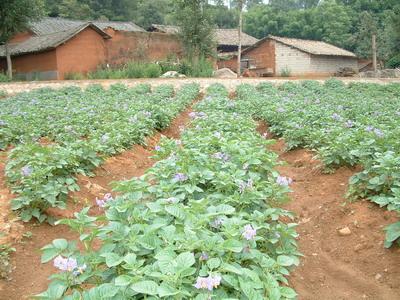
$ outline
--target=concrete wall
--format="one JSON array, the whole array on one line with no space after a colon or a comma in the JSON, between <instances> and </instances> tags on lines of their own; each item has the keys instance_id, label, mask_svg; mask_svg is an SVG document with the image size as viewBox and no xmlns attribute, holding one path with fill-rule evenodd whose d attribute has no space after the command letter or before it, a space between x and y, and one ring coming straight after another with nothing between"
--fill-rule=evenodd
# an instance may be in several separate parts
<instances>
[{"instance_id":1,"label":"concrete wall","mask_svg":"<svg viewBox=\"0 0 400 300\"><path fill-rule=\"evenodd\" d=\"M275 59L276 63L275 76L281 76L282 72L286 70L290 70L290 75L298 76L299 75L305 75L313 72L311 69L311 59L310 55L295 48L287 46L279 42L275 42Z\"/></svg>"},{"instance_id":2,"label":"concrete wall","mask_svg":"<svg viewBox=\"0 0 400 300\"><path fill-rule=\"evenodd\" d=\"M90 27L88 27L77 35L56 49L57 55L57 67L59 74L59 79L64 79L66 73L86 73L94 70L101 64L105 63L107 55L106 43L103 37Z\"/></svg>"},{"instance_id":3,"label":"concrete wall","mask_svg":"<svg viewBox=\"0 0 400 300\"><path fill-rule=\"evenodd\" d=\"M154 61L163 60L172 55L177 57L181 57L183 53L183 48L177 36L168 34L153 32L130 32L114 31L111 29L107 29L107 33L111 35L112 39L106 41L107 47L107 63L112 64L121 64L131 60L138 61Z\"/></svg>"},{"instance_id":4,"label":"concrete wall","mask_svg":"<svg viewBox=\"0 0 400 300\"><path fill-rule=\"evenodd\" d=\"M357 58L349 57L327 56L319 56L311 55L311 63L310 67L312 72L323 75L332 75L336 72L341 68L347 67L352 69L358 72L358 62Z\"/></svg>"}]
</instances>

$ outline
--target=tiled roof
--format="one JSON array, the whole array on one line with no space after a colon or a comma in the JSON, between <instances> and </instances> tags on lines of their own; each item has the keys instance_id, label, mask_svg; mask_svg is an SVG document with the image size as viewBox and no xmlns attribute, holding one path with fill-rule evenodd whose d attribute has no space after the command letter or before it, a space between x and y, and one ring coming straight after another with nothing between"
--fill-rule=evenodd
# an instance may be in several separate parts
<instances>
[{"instance_id":1,"label":"tiled roof","mask_svg":"<svg viewBox=\"0 0 400 300\"><path fill-rule=\"evenodd\" d=\"M239 38L238 37L238 30L236 29L216 29L215 34L216 34L216 38L218 45L227 45L234 46L238 45ZM243 32L242 32L241 36L242 46L246 46L244 47L250 46L259 41L255 38Z\"/></svg>"},{"instance_id":2,"label":"tiled roof","mask_svg":"<svg viewBox=\"0 0 400 300\"><path fill-rule=\"evenodd\" d=\"M11 55L15 56L30 53L43 51L55 48L73 37L83 30L89 27L95 30L105 38L110 38L110 36L101 29L95 25L91 23L87 23L81 25L66 29L66 30L48 34L42 35L34 36L22 42L9 45ZM0 46L0 57L5 55L5 46Z\"/></svg>"},{"instance_id":3,"label":"tiled roof","mask_svg":"<svg viewBox=\"0 0 400 300\"><path fill-rule=\"evenodd\" d=\"M239 45L238 44L238 29L215 29L215 39L218 45L235 46ZM149 29L149 31L157 31L169 34L176 34L180 31L178 26L165 25L153 24ZM259 41L255 38L243 32L242 33L242 45L246 47L246 46L250 46Z\"/></svg>"},{"instance_id":4,"label":"tiled roof","mask_svg":"<svg viewBox=\"0 0 400 300\"><path fill-rule=\"evenodd\" d=\"M179 27L177 26L170 25L152 24L152 25L149 29L149 31L156 31L168 34L178 34L179 32Z\"/></svg>"},{"instance_id":5,"label":"tiled roof","mask_svg":"<svg viewBox=\"0 0 400 300\"><path fill-rule=\"evenodd\" d=\"M271 39L291 47L295 48L304 52L309 53L315 55L338 56L351 57L357 57L354 53L327 43L320 41L299 39L282 37L274 36L270 35L264 38L255 44L248 48L243 51L245 53L254 48L258 46L258 45L266 40Z\"/></svg>"},{"instance_id":6,"label":"tiled roof","mask_svg":"<svg viewBox=\"0 0 400 300\"><path fill-rule=\"evenodd\" d=\"M82 25L88 23L88 21L75 20L71 20L62 18L44 18L37 22L32 23L30 27L31 31L38 35L44 35L62 31L77 27ZM139 31L144 32L145 30L132 22L125 22L103 21L90 21L98 27L103 30L107 28L113 28L114 30L125 31L131 31L135 32Z\"/></svg>"}]
</instances>

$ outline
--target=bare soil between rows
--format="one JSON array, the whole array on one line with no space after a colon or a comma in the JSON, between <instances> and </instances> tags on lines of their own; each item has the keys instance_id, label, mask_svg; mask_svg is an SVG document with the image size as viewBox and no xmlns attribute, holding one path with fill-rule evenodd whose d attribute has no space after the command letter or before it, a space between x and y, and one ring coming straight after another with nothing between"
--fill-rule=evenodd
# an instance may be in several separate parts
<instances>
[{"instance_id":1,"label":"bare soil between rows","mask_svg":"<svg viewBox=\"0 0 400 300\"><path fill-rule=\"evenodd\" d=\"M14 268L8 280L0 280L0 300L22 300L46 290L49 282L48 277L56 271L52 263L40 264L41 248L58 238L64 238L68 240L78 240L78 235L70 231L68 227L62 225L54 226L31 223L23 224L16 220L9 231L9 241L15 243L16 252L11 257L11 262ZM106 193L110 192L112 188L110 184L115 181L125 180L143 175L155 162L152 158L154 148L162 136L178 139L180 135L181 127L186 125L189 121L189 114L192 110L188 108L175 118L168 128L146 139L145 146L135 145L130 149L116 156L108 158L100 167L96 169L94 177L77 176L81 191L72 193L66 210L53 209L48 212L58 218L72 218L74 213L89 205L93 206L90 214L99 214L104 212L96 207L95 201L96 197L101 197ZM5 153L3 153L0 163L0 226L11 227L9 222L12 215L9 204L12 195L6 186L4 175ZM32 232L32 237L28 238L21 235L26 232Z\"/></svg>"},{"instance_id":2,"label":"bare soil between rows","mask_svg":"<svg viewBox=\"0 0 400 300\"><path fill-rule=\"evenodd\" d=\"M299 224L297 230L299 234L299 251L304 255L299 266L294 269L289 279L291 285L299 295L298 300L331 300L352 299L391 300L400 299L400 249L395 246L390 249L383 248L384 236L384 227L398 220L397 215L368 201L348 202L345 197L348 186L348 179L358 170L344 167L340 168L333 174L322 174L320 167L320 162L313 158L314 154L310 150L301 149L285 152L285 142L280 139L270 149L279 154L280 161L285 161L286 165L278 167L280 173L293 179L291 199L284 207L296 215L295 221ZM352 233L345 236L339 235L339 230L347 226ZM267 132L267 126L263 123L259 128L260 133Z\"/></svg>"}]
</instances>

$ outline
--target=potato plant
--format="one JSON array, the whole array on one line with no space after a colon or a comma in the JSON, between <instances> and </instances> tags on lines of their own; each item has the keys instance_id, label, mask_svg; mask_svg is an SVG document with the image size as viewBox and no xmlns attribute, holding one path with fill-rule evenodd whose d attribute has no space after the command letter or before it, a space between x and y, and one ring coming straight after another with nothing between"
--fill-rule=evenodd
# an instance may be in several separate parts
<instances>
[{"instance_id":1,"label":"potato plant","mask_svg":"<svg viewBox=\"0 0 400 300\"><path fill-rule=\"evenodd\" d=\"M141 177L114 184L118 197L109 196L97 203L105 210L105 216L95 217L87 215L89 207L77 214L75 219L62 220L58 224L66 224L79 233L83 247L78 248L76 242L58 239L43 248L42 262L52 262L59 271L53 275L48 289L35 297L39 299L205 299L293 299L297 294L286 284L290 269L299 263L297 250L295 224L283 222L292 219L291 214L276 205L287 200L290 179L280 176L275 169L277 165L277 155L265 148L270 143L256 132L256 123L248 112L243 110L227 97L227 92L222 86L214 85L208 91L207 97L195 106L190 127L184 130L180 140L163 139L154 152L158 162Z\"/></svg>"},{"instance_id":2,"label":"potato plant","mask_svg":"<svg viewBox=\"0 0 400 300\"><path fill-rule=\"evenodd\" d=\"M385 85L356 83L345 86L340 80L328 80L324 85L311 81L306 81L300 84L292 83L287 83L278 88L268 84L262 84L256 88L244 84L238 88L239 103L243 109L251 111L255 117L266 121L270 126L271 132L285 139L288 149L299 147L306 147L315 151L328 170L333 171L336 167L344 165L361 165L364 170L351 178L348 196L353 199L358 198L367 198L391 210L400 211L400 139L400 84L391 84ZM400 238L400 221L386 228L387 232L385 247L389 247Z\"/></svg>"},{"instance_id":3,"label":"potato plant","mask_svg":"<svg viewBox=\"0 0 400 300\"><path fill-rule=\"evenodd\" d=\"M185 85L175 96L172 86L166 85L158 87L151 91L149 85L141 85L130 89L122 85L114 85L108 91L99 86L93 85L84 90L74 87L70 87L59 90L46 89L18 95L0 103L0 149L15 146L10 152L6 168L7 180L18 197L12 201L12 209L19 211L22 221L29 221L33 217L40 221L54 221L45 214L48 208L53 207L64 208L68 193L79 189L75 175L80 174L91 176L93 169L101 164L105 157L118 153L134 144L143 143L144 139L156 129L165 128L175 116L196 98L199 90L197 85Z\"/></svg>"}]
</instances>

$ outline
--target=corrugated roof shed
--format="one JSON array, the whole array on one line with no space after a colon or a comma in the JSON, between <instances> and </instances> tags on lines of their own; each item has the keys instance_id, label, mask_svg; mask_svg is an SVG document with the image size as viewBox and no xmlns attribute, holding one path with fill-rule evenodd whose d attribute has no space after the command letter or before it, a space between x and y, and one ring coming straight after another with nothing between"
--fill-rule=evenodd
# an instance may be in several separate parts
<instances>
[{"instance_id":1,"label":"corrugated roof shed","mask_svg":"<svg viewBox=\"0 0 400 300\"><path fill-rule=\"evenodd\" d=\"M270 39L274 40L291 47L295 48L304 52L309 53L315 55L338 56L349 57L357 57L354 53L327 43L320 41L299 39L282 37L275 36L269 35L271 36L266 37L250 47L244 50L244 53L256 47L265 40Z\"/></svg>"},{"instance_id":2,"label":"corrugated roof shed","mask_svg":"<svg viewBox=\"0 0 400 300\"><path fill-rule=\"evenodd\" d=\"M94 24L90 23L86 23L81 25L68 28L65 30L48 34L34 36L20 43L12 44L9 45L10 53L14 56L23 54L43 51L55 48L60 45L67 41L76 35L83 30L89 27L95 30L105 38L111 38L107 33ZM0 46L0 56L5 56L5 46Z\"/></svg>"}]
</instances>

